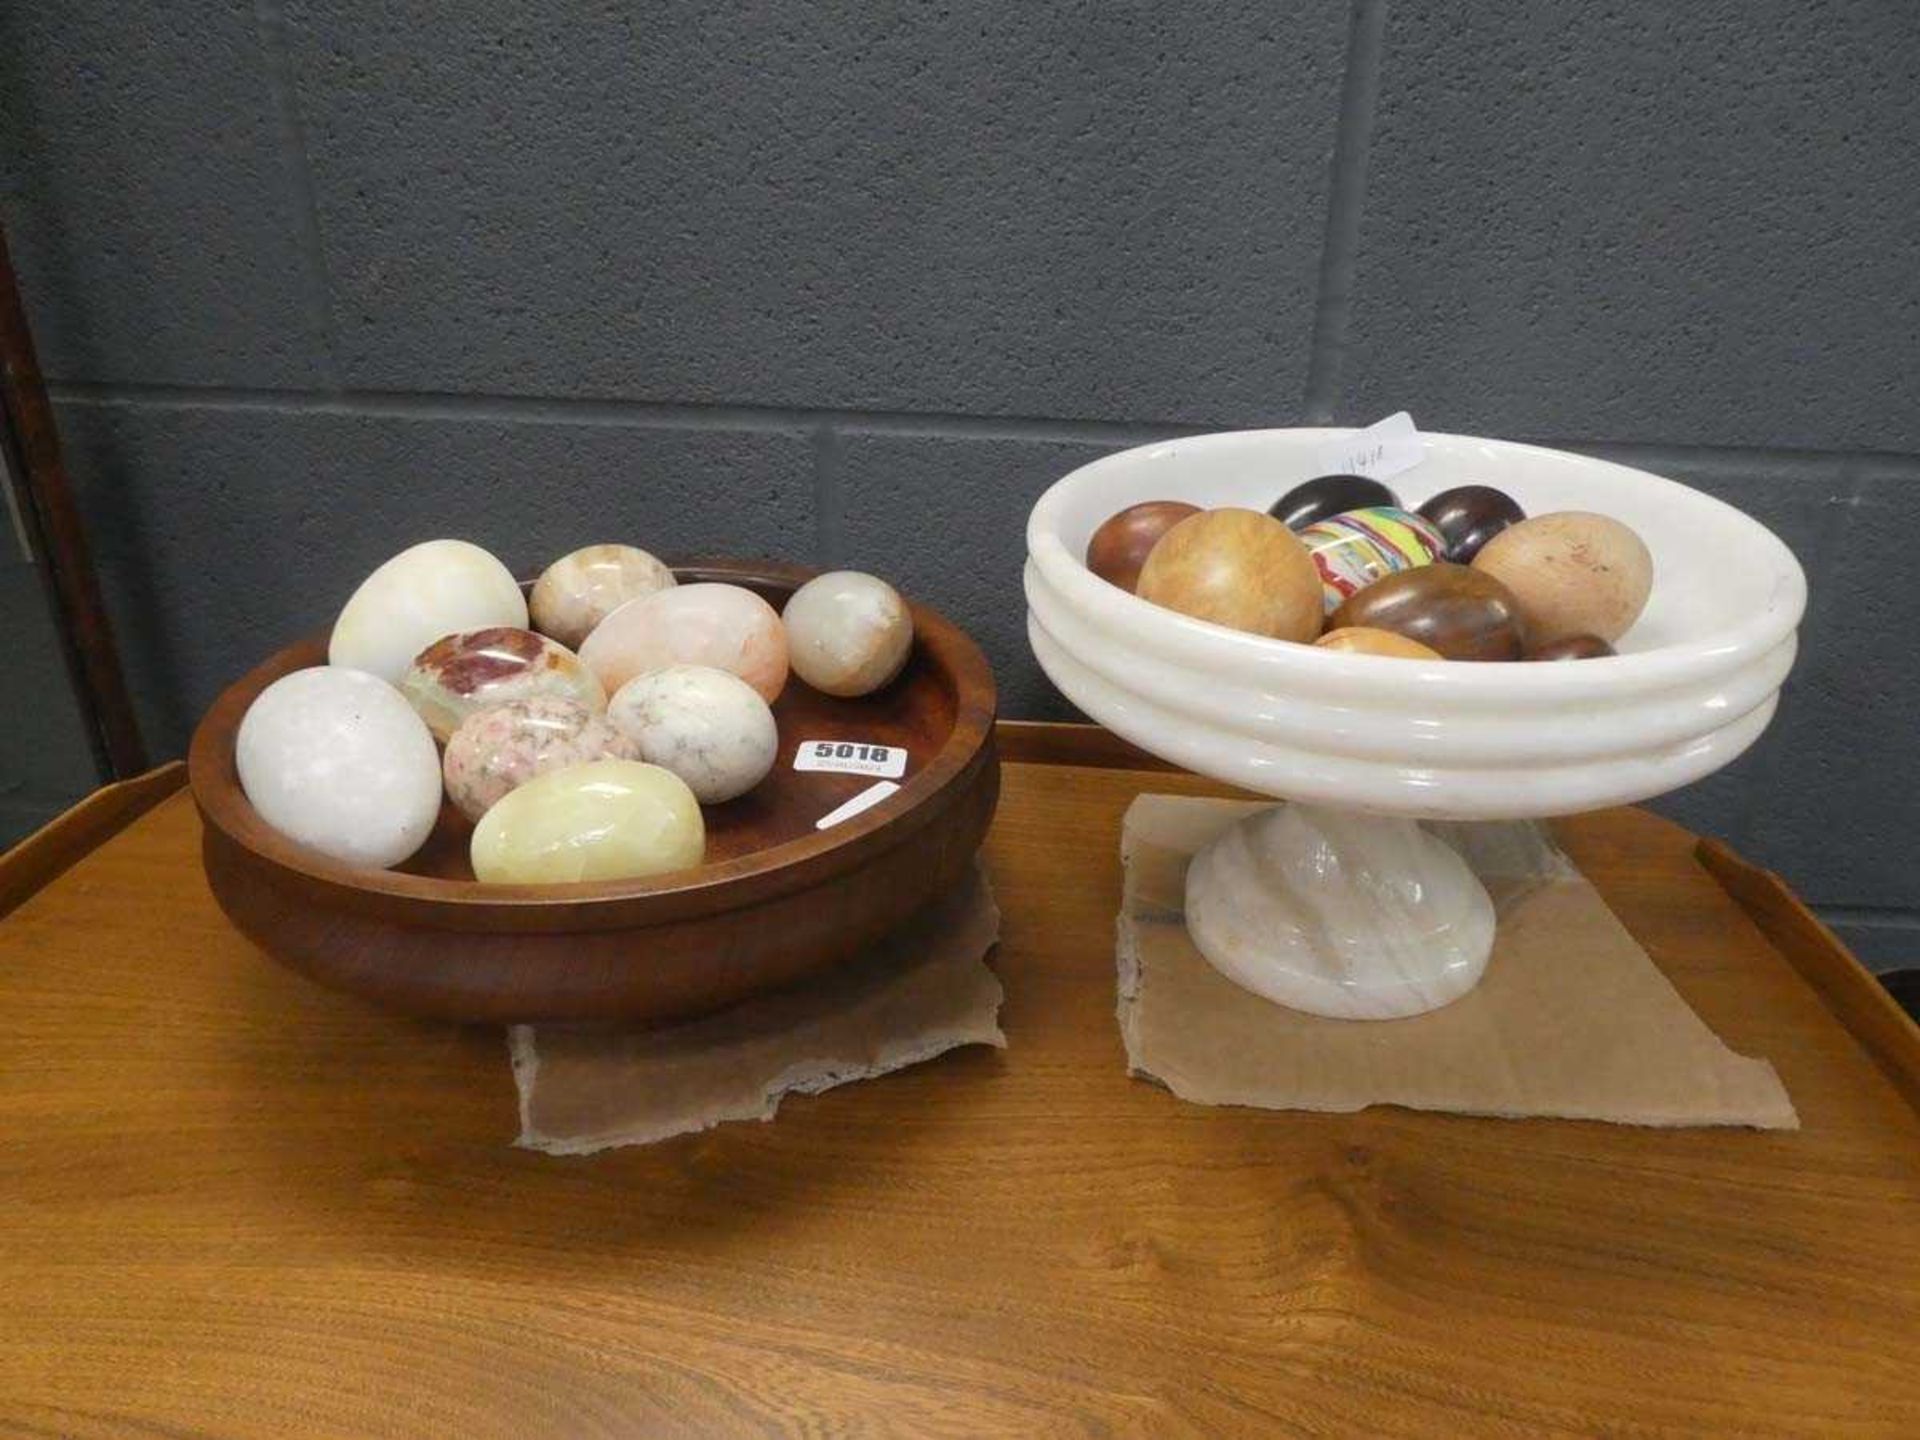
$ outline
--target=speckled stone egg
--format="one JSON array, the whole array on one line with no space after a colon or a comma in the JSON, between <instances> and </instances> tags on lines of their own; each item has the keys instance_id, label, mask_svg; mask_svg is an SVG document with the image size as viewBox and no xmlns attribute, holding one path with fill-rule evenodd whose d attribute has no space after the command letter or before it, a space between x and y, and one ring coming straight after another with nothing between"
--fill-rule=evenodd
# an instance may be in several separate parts
<instances>
[{"instance_id":1,"label":"speckled stone egg","mask_svg":"<svg viewBox=\"0 0 1920 1440\"><path fill-rule=\"evenodd\" d=\"M627 602L673 587L678 582L668 566L646 551L625 544L596 544L577 549L548 566L533 588L529 603L532 627L576 650L607 615Z\"/></svg>"},{"instance_id":2,"label":"speckled stone egg","mask_svg":"<svg viewBox=\"0 0 1920 1440\"><path fill-rule=\"evenodd\" d=\"M606 697L595 674L571 651L555 641L525 629L499 627L446 636L420 652L398 687L438 740L444 743L471 713L510 700L545 694L573 700L593 711L603 710Z\"/></svg>"},{"instance_id":3,"label":"speckled stone egg","mask_svg":"<svg viewBox=\"0 0 1920 1440\"><path fill-rule=\"evenodd\" d=\"M536 696L493 705L469 715L448 739L442 766L446 795L469 820L476 820L508 793L543 774L605 758L640 759L637 748L602 716L577 701L554 696Z\"/></svg>"},{"instance_id":4,"label":"speckled stone egg","mask_svg":"<svg viewBox=\"0 0 1920 1440\"><path fill-rule=\"evenodd\" d=\"M704 819L691 789L675 775L661 767L625 760L603 760L551 772L517 788L489 809L476 827L469 848L475 877L483 882L541 884L640 878L699 865L705 849Z\"/></svg>"},{"instance_id":5,"label":"speckled stone egg","mask_svg":"<svg viewBox=\"0 0 1920 1440\"><path fill-rule=\"evenodd\" d=\"M793 671L809 686L832 696L855 697L869 694L889 684L902 670L913 647L914 631L910 609L899 593L882 579L862 572L836 571L820 575L800 587L789 599L782 613Z\"/></svg>"},{"instance_id":6,"label":"speckled stone egg","mask_svg":"<svg viewBox=\"0 0 1920 1440\"><path fill-rule=\"evenodd\" d=\"M427 726L390 684L365 671L329 666L298 670L270 684L250 705L237 732L235 758L241 784L252 807L268 825L291 840L332 858L356 865L387 868L407 859L426 841L440 809L440 759Z\"/></svg>"},{"instance_id":7,"label":"speckled stone egg","mask_svg":"<svg viewBox=\"0 0 1920 1440\"><path fill-rule=\"evenodd\" d=\"M528 622L527 606L515 578L498 559L480 547L464 541L443 538L413 546L388 560L363 581L341 610L329 640L329 663L367 671L396 685L421 651L442 637L460 632L502 626L525 628Z\"/></svg>"},{"instance_id":8,"label":"speckled stone egg","mask_svg":"<svg viewBox=\"0 0 1920 1440\"><path fill-rule=\"evenodd\" d=\"M593 669L610 696L634 676L680 664L705 665L739 675L771 704L785 685L789 668L788 641L780 617L764 599L741 586L704 582L677 586L626 603L610 614L583 642L579 656Z\"/></svg>"},{"instance_id":9,"label":"speckled stone egg","mask_svg":"<svg viewBox=\"0 0 1920 1440\"><path fill-rule=\"evenodd\" d=\"M775 763L779 740L775 719L766 701L747 683L729 672L702 666L675 666L636 677L623 686L608 705L608 721L636 747L639 759L668 769L685 781L702 804L722 803L746 793L763 780Z\"/></svg>"}]
</instances>

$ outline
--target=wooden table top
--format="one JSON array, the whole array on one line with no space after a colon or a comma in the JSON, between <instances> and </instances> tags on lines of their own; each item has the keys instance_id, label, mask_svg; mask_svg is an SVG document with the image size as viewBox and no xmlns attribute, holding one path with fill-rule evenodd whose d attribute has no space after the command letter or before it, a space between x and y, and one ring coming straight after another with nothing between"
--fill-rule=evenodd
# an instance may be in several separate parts
<instances>
[{"instance_id":1,"label":"wooden table top","mask_svg":"<svg viewBox=\"0 0 1920 1440\"><path fill-rule=\"evenodd\" d=\"M1644 813L1620 810L1564 824L1562 840L1681 992L1731 1047L1775 1062L1804 1120L1801 1132L1655 1131L1587 1123L1480 1119L1380 1109L1349 1116L1202 1109L1127 1076L1113 1014L1119 815L1141 789L1205 794L1202 781L1123 770L1011 763L987 854L1003 909L1006 1052L960 1051L899 1075L785 1103L777 1120L571 1161L511 1149L516 1105L501 1034L398 1020L279 970L228 928L201 880L192 805L177 793L30 898L0 928L0 1432L59 1436L1192 1433L1536 1434L1638 1431L1912 1435L1920 1420L1920 1120L1900 1087L1898 1016L1835 1017L1865 1000L1846 973L1796 970L1794 917L1768 919L1780 950L1695 858L1692 837Z\"/></svg>"}]
</instances>

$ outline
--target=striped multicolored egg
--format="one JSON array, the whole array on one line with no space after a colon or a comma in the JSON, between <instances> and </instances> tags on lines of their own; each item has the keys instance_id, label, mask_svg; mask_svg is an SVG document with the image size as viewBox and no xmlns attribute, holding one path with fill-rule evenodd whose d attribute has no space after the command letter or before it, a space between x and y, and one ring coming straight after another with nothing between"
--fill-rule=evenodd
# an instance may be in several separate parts
<instances>
[{"instance_id":1,"label":"striped multicolored egg","mask_svg":"<svg viewBox=\"0 0 1920 1440\"><path fill-rule=\"evenodd\" d=\"M1352 510L1315 523L1298 532L1298 537L1310 552L1322 582L1325 613L1331 614L1349 597L1387 575L1433 563L1445 547L1441 535L1430 522L1404 509L1380 506Z\"/></svg>"}]
</instances>

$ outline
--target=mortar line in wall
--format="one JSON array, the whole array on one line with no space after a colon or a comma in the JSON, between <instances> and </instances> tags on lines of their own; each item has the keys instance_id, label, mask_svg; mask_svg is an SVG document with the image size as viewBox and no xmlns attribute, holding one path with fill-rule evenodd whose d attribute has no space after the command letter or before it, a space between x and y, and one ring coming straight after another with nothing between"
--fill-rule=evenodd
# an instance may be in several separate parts
<instances>
[{"instance_id":1,"label":"mortar line in wall","mask_svg":"<svg viewBox=\"0 0 1920 1440\"><path fill-rule=\"evenodd\" d=\"M153 409L259 411L292 414L343 415L422 420L446 419L740 431L807 431L828 424L843 432L965 439L1030 439L1124 446L1197 433L1212 427L1152 422L821 407L802 407L383 391L312 391L64 381L49 383L49 393L58 404Z\"/></svg>"},{"instance_id":2,"label":"mortar line in wall","mask_svg":"<svg viewBox=\"0 0 1920 1440\"><path fill-rule=\"evenodd\" d=\"M1354 0L1328 189L1327 216L1312 337L1302 403L1303 418L1316 424L1330 421L1338 401L1348 341L1368 162L1380 83L1387 0Z\"/></svg>"},{"instance_id":3,"label":"mortar line in wall","mask_svg":"<svg viewBox=\"0 0 1920 1440\"><path fill-rule=\"evenodd\" d=\"M328 380L338 386L341 376L337 329L331 303L331 287L304 129L299 110L282 0L255 0L255 15L265 59L265 76L277 117L282 162L297 230L297 243L302 259L304 300L310 323L315 327L326 358Z\"/></svg>"},{"instance_id":4,"label":"mortar line in wall","mask_svg":"<svg viewBox=\"0 0 1920 1440\"><path fill-rule=\"evenodd\" d=\"M369 390L309 390L81 381L49 381L49 394L60 405L178 410L230 410L424 420L454 419L732 431L805 431L831 424L842 439L857 434L959 439L1027 440L1124 446L1205 433L1231 426L1058 417L973 415L951 412L784 406ZM1551 448L1605 450L1611 458L1657 470L1664 463L1683 465L1696 462L1830 464L1836 460L1920 472L1920 455L1898 452L1619 441L1582 437L1530 435L1510 438Z\"/></svg>"}]
</instances>

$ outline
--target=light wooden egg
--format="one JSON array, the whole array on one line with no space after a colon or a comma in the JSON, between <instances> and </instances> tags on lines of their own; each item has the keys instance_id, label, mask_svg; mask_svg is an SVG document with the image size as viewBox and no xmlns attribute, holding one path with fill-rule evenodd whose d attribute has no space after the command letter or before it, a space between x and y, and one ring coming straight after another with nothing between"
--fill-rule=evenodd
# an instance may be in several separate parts
<instances>
[{"instance_id":1,"label":"light wooden egg","mask_svg":"<svg viewBox=\"0 0 1920 1440\"><path fill-rule=\"evenodd\" d=\"M1566 511L1539 515L1511 526L1490 540L1475 558L1471 567L1504 583L1519 602L1530 645L1537 648L1575 635L1590 635L1614 643L1632 627L1646 605L1653 584L1653 561L1645 544L1631 528L1608 516L1588 512Z\"/></svg>"},{"instance_id":2,"label":"light wooden egg","mask_svg":"<svg viewBox=\"0 0 1920 1440\"><path fill-rule=\"evenodd\" d=\"M1141 571L1135 593L1145 600L1203 620L1268 637L1300 642L1312 641L1320 632L1324 616L1321 577L1308 550L1287 526L1267 514L1231 507L1205 511L1179 522L1156 543Z\"/></svg>"},{"instance_id":3,"label":"light wooden egg","mask_svg":"<svg viewBox=\"0 0 1920 1440\"><path fill-rule=\"evenodd\" d=\"M1402 659L1439 660L1444 658L1439 652L1419 642L1388 630L1359 626L1352 626L1331 630L1314 642L1316 647L1341 652Z\"/></svg>"}]
</instances>

